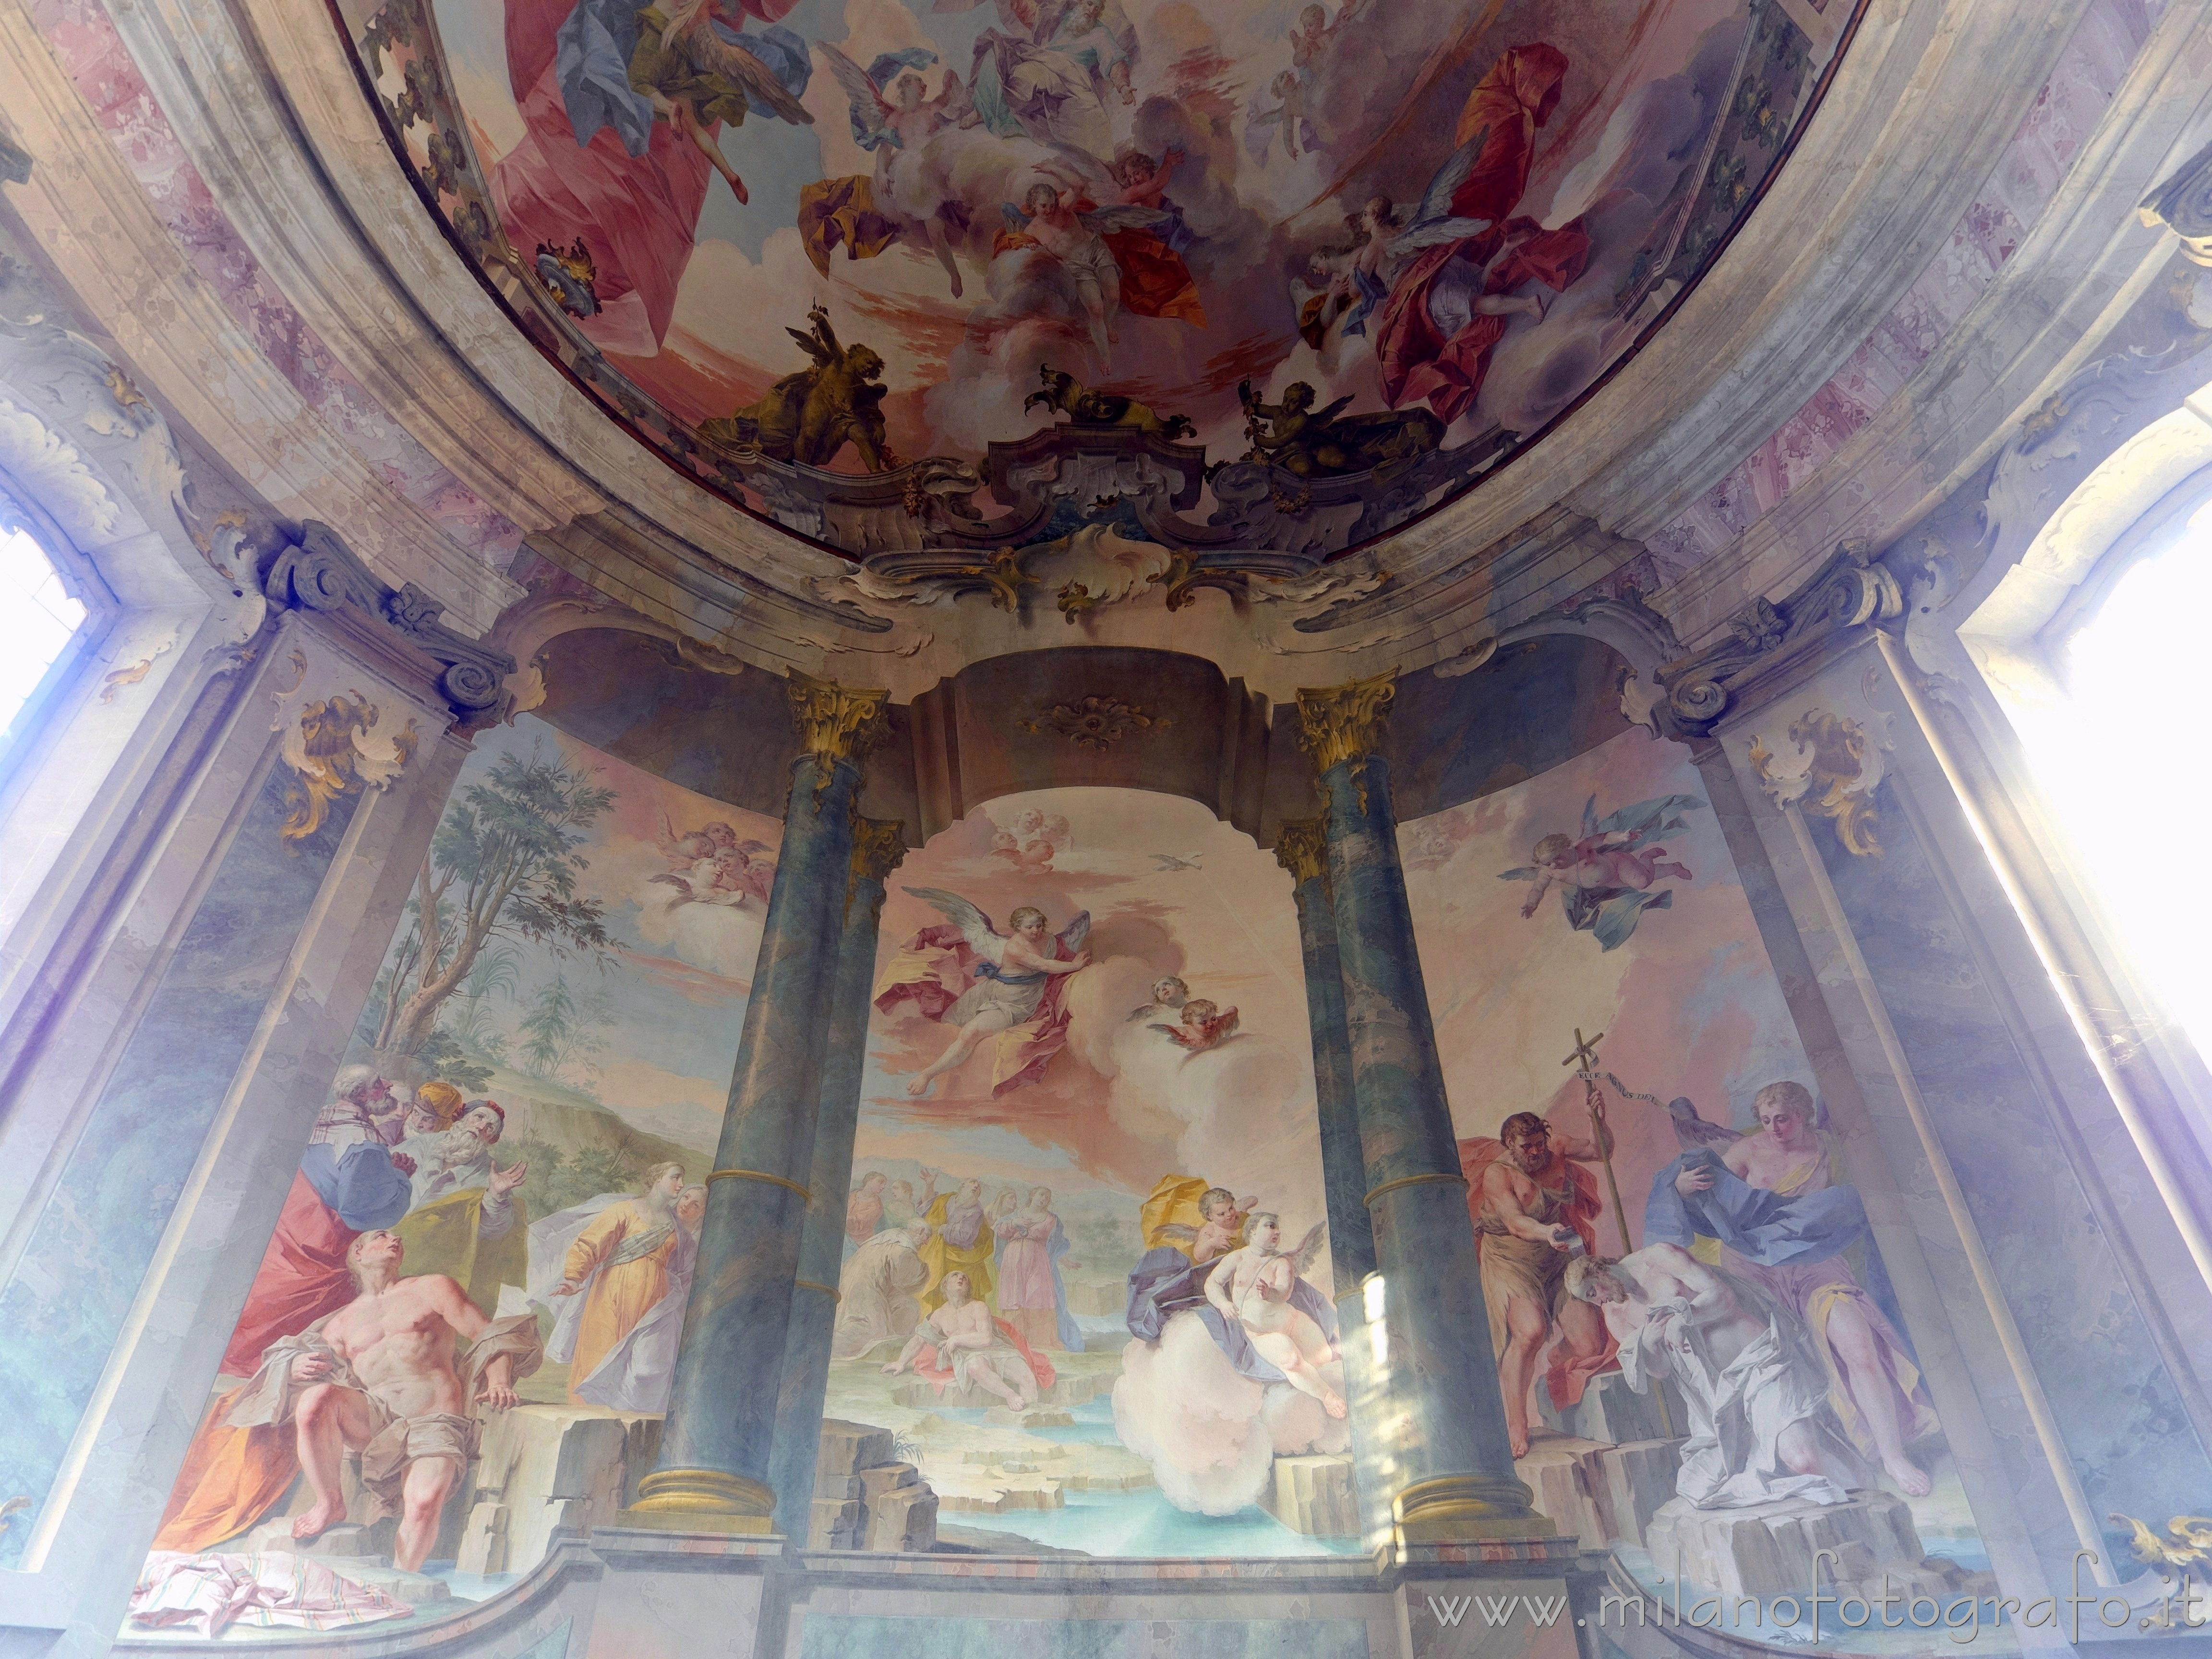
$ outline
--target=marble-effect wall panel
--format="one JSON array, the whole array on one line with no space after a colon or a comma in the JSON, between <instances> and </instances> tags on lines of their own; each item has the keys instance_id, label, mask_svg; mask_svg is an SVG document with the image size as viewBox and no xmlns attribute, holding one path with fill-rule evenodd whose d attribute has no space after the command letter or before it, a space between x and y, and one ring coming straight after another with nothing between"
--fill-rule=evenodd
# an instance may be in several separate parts
<instances>
[{"instance_id":1,"label":"marble-effect wall panel","mask_svg":"<svg viewBox=\"0 0 2212 1659\"><path fill-rule=\"evenodd\" d=\"M135 1030L125 1042L0 1299L0 1316L11 1336L0 1348L0 1390L12 1404L0 1431L0 1489L33 1499L32 1523L82 1417L209 1129L225 1097L359 800L340 796L312 834L288 838L284 831L300 798L296 775L278 765L259 788ZM33 1528L21 1522L0 1537L0 1563L17 1563Z\"/></svg>"}]
</instances>

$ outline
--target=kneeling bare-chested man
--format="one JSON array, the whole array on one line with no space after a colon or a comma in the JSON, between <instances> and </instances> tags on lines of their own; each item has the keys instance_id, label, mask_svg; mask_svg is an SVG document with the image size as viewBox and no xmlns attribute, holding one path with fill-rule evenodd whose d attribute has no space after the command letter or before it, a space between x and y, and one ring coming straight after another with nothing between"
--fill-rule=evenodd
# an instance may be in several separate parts
<instances>
[{"instance_id":1,"label":"kneeling bare-chested man","mask_svg":"<svg viewBox=\"0 0 2212 1659\"><path fill-rule=\"evenodd\" d=\"M504 1410L518 1402L514 1383L536 1370L544 1357L534 1314L488 1320L453 1279L441 1274L398 1278L404 1248L395 1233L379 1230L362 1234L348 1248L348 1264L360 1292L356 1300L299 1334L274 1342L227 1420L234 1428L294 1424L299 1455L315 1503L291 1525L295 1540L311 1540L345 1515L339 1462L345 1449L361 1451L361 1475L373 1502L369 1521L399 1513L393 1561L403 1571L418 1571L434 1541L443 1504L476 1449L478 1425L467 1413L471 1401ZM457 1337L471 1344L458 1372L454 1358Z\"/></svg>"},{"instance_id":2,"label":"kneeling bare-chested man","mask_svg":"<svg viewBox=\"0 0 2212 1659\"><path fill-rule=\"evenodd\" d=\"M1039 1382L1030 1363L998 1328L986 1304L975 1298L968 1273L954 1269L940 1281L945 1302L921 1322L896 1359L882 1366L884 1374L896 1376L916 1361L926 1346L936 1349L938 1367L951 1372L954 1384L984 1389L1018 1413L1036 1405Z\"/></svg>"}]
</instances>

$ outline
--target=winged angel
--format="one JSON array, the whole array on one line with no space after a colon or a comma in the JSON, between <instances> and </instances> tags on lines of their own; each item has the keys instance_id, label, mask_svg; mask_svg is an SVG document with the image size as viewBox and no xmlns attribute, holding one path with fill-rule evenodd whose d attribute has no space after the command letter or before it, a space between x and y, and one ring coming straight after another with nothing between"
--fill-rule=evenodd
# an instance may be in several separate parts
<instances>
[{"instance_id":1,"label":"winged angel","mask_svg":"<svg viewBox=\"0 0 2212 1659\"><path fill-rule=\"evenodd\" d=\"M816 48L848 97L853 138L875 156L871 207L896 227L900 239L927 246L948 276L953 298L962 297L963 283L942 207L949 158L929 149L928 141L946 127L976 124L972 103L957 74L948 70L940 93L930 98L920 71L937 61L935 53L919 46L880 54L866 68L828 41L816 41Z\"/></svg>"},{"instance_id":2,"label":"winged angel","mask_svg":"<svg viewBox=\"0 0 2212 1659\"><path fill-rule=\"evenodd\" d=\"M1500 878L1534 883L1520 914L1532 917L1547 890L1557 884L1570 927L1593 933L1604 951L1613 950L1631 938L1644 910L1670 908L1674 891L1656 885L1662 879L1692 880L1689 867L1668 857L1666 847L1654 844L1660 836L1686 827L1682 813L1705 806L1696 796L1672 795L1642 801L1599 818L1594 794L1583 810L1579 839L1560 833L1546 834L1533 848L1534 864L1500 872Z\"/></svg>"},{"instance_id":3,"label":"winged angel","mask_svg":"<svg viewBox=\"0 0 2212 1659\"><path fill-rule=\"evenodd\" d=\"M907 888L906 893L927 902L950 920L922 929L906 942L876 988L875 1006L887 1014L909 999L927 1018L957 1026L958 1034L936 1060L908 1080L908 1093L919 1098L931 1093L938 1079L958 1068L989 1038L996 1037L992 1093L994 1098L1036 1079L1065 1042L1069 1018L1064 998L1066 978L1091 964L1084 946L1091 926L1089 912L1079 913L1060 933L1048 935L1046 913L1034 906L1020 906L1010 915L1011 934L1000 933L982 910L954 893L931 888ZM965 988L956 995L946 984L943 970L948 963L957 969Z\"/></svg>"}]
</instances>

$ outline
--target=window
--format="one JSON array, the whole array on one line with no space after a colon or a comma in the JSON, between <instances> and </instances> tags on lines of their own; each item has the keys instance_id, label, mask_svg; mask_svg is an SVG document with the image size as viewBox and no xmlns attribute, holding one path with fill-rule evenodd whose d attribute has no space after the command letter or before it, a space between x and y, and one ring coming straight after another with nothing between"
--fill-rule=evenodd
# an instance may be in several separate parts
<instances>
[{"instance_id":1,"label":"window","mask_svg":"<svg viewBox=\"0 0 2212 1659\"><path fill-rule=\"evenodd\" d=\"M67 592L53 564L40 544L25 531L0 531L0 746L10 744L22 735L14 728L24 708L87 617L86 607Z\"/></svg>"},{"instance_id":2,"label":"window","mask_svg":"<svg viewBox=\"0 0 2212 1659\"><path fill-rule=\"evenodd\" d=\"M2121 573L2081 623L2056 641L2048 656L2068 695L2036 706L2015 707L2014 717L2043 788L2072 833L2129 948L2168 1011L2185 1027L2199 1052L2212 1056L2212 966L2204 939L2212 921L2212 887L2186 868L2189 839L2212 799L2195 732L2202 720L2205 618L2212 614L2212 508L2193 514L2166 543Z\"/></svg>"}]
</instances>

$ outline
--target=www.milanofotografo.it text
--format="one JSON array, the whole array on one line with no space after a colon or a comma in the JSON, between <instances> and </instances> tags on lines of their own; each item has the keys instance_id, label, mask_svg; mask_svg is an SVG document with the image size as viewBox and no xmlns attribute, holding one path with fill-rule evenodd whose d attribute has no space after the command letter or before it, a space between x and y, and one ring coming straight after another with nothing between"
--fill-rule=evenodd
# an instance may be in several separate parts
<instances>
[{"instance_id":1,"label":"www.milanofotografo.it text","mask_svg":"<svg viewBox=\"0 0 2212 1659\"><path fill-rule=\"evenodd\" d=\"M1818 1584L1807 1595L1735 1596L1698 1591L1684 1608L1682 1581L1677 1573L1671 1605L1664 1596L1600 1595L1596 1620L1598 1627L1674 1626L1710 1629L1768 1626L1793 1630L1816 1642L1823 1632L1823 1613L1834 1610L1825 1628L1943 1629L1951 1641L1963 1646L2008 1620L2027 1628L2070 1626L2070 1640L2080 1641L2084 1608L2094 1607L2096 1623L2109 1630L2124 1627L2139 1609L2132 1600L2094 1587L2084 1594L2080 1582L2082 1565L2099 1563L2094 1552L2075 1552L2072 1595L2045 1596L2026 1602L2010 1596L1909 1596L1884 1574L1881 1595L1841 1595ZM1555 1626L1567 1611L1566 1595L1427 1595L1428 1613L1444 1628L1501 1628L1523 1619L1541 1628ZM2163 1600L2172 1624L2189 1628L2212 1628L2212 1619L2192 1618L2191 1599L2203 1596L2186 1573ZM1833 1565L1837 1553L1823 1549L1814 1556L1816 1581L1823 1559Z\"/></svg>"}]
</instances>

